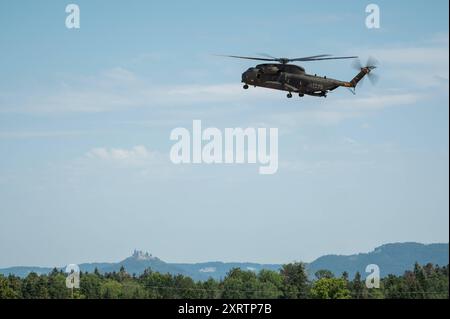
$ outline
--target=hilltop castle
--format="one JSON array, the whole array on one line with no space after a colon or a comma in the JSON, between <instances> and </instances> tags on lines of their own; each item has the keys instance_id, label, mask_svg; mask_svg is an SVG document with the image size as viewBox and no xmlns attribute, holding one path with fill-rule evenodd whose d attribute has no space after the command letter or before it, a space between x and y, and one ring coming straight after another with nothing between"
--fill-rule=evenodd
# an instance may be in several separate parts
<instances>
[{"instance_id":1,"label":"hilltop castle","mask_svg":"<svg viewBox=\"0 0 450 319\"><path fill-rule=\"evenodd\" d=\"M140 250L137 250L135 249L132 255L132 257L138 260L147 260L156 259L152 255L147 252L144 252Z\"/></svg>"}]
</instances>

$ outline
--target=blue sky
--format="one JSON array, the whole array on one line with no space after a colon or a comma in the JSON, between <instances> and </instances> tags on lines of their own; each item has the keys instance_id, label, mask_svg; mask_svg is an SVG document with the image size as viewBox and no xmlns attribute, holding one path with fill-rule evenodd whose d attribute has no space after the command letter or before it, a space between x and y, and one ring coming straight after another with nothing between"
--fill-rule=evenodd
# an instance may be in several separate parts
<instances>
[{"instance_id":1,"label":"blue sky","mask_svg":"<svg viewBox=\"0 0 450 319\"><path fill-rule=\"evenodd\" d=\"M116 261L130 254L134 248L146 250L167 261L193 262L210 260L272 262L309 261L323 254L368 251L381 244L395 241L448 242L449 179L448 64L448 1L376 1L381 10L381 29L366 29L366 1L284 1L278 2L244 1L211 2L187 1L95 1L74 1L81 9L81 29L65 29L65 1L2 1L0 5L0 155L0 265L61 265L91 261ZM363 61L371 54L380 61L378 86L366 82L355 97L344 89L331 93L327 99L309 97L286 99L284 93L255 88L243 91L239 75L254 63L217 57L212 54L254 55L259 52L291 57L329 53L339 55L359 55ZM205 127L279 127L280 169L272 176L259 176L255 165L176 166L169 162L170 131L177 126L190 128L194 119L200 119ZM356 74L348 60L302 64L309 72L349 81Z\"/></svg>"}]
</instances>

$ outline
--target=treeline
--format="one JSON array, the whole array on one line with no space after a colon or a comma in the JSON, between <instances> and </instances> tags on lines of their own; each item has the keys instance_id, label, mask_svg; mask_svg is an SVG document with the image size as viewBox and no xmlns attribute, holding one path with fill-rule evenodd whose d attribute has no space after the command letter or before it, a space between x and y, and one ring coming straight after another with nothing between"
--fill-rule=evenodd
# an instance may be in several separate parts
<instances>
[{"instance_id":1,"label":"treeline","mask_svg":"<svg viewBox=\"0 0 450 319\"><path fill-rule=\"evenodd\" d=\"M149 270L138 276L128 274L124 268L117 272L102 274L97 270L93 273L80 273L80 289L71 290L66 287L66 274L60 270L55 269L47 275L39 275L31 272L27 277L23 278L12 275L6 276L0 275L0 299L20 298L33 299L56 299L75 298L104 299L185 298L223 298L227 299L240 298L281 298L285 299L298 298L333 299L406 298L449 298L449 277L448 266L441 267L430 264L423 266L416 264L413 271L406 271L403 276L389 275L381 280L380 288L367 289L361 275L357 273L353 279L349 279L347 273L343 273L341 277L335 277L330 271L322 270L316 272L314 280L308 280L304 265L300 263L282 265L280 272L263 270L258 273L236 269L232 269L223 280L194 281L189 277L179 275L163 274Z\"/></svg>"}]
</instances>

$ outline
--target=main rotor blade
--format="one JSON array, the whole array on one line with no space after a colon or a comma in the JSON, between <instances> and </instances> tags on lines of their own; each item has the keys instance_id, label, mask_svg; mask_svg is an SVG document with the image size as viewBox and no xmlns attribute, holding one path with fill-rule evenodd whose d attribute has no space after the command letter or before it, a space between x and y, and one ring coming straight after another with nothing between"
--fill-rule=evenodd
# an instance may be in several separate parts
<instances>
[{"instance_id":1,"label":"main rotor blade","mask_svg":"<svg viewBox=\"0 0 450 319\"><path fill-rule=\"evenodd\" d=\"M328 54L321 54L323 55L318 55L306 57L297 58L289 59L291 61L304 61L312 59L327 57L329 57L332 55Z\"/></svg>"},{"instance_id":2,"label":"main rotor blade","mask_svg":"<svg viewBox=\"0 0 450 319\"><path fill-rule=\"evenodd\" d=\"M330 60L348 59L354 59L359 57L357 56L349 56L347 57L334 57L316 58L308 58L300 59L290 60L293 61L313 61Z\"/></svg>"},{"instance_id":3,"label":"main rotor blade","mask_svg":"<svg viewBox=\"0 0 450 319\"><path fill-rule=\"evenodd\" d=\"M267 57L268 58L250 57L246 56L226 55L216 55L218 56L235 58L252 60L278 62L284 64L291 62L300 61L305 61L303 62L311 61L330 60L347 59L351 59L358 58L357 56L337 57L332 57L331 55L327 54L318 55L306 57L290 59L288 58L276 58L266 54L262 53L260 54Z\"/></svg>"},{"instance_id":4,"label":"main rotor blade","mask_svg":"<svg viewBox=\"0 0 450 319\"><path fill-rule=\"evenodd\" d=\"M255 60L262 61L278 61L278 59L276 59L270 58L272 59L264 58L250 57L244 56L226 55L216 55L218 56L227 57L243 59Z\"/></svg>"}]
</instances>

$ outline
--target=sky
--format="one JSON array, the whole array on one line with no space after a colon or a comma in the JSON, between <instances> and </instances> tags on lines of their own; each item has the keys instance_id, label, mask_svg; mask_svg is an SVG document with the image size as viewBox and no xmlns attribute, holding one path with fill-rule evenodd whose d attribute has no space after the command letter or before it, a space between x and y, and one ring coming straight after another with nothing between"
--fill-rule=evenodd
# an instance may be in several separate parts
<instances>
[{"instance_id":1,"label":"sky","mask_svg":"<svg viewBox=\"0 0 450 319\"><path fill-rule=\"evenodd\" d=\"M80 7L80 29L66 29L66 1L0 1L0 267L23 265L53 266L96 261L120 261L139 248L169 262L244 261L267 263L308 262L324 254L349 254L370 251L383 243L415 241L424 243L449 242L449 64L448 1L374 1L380 8L380 29L368 29L365 24L367 1L135 1L73 0ZM371 55L378 59L380 82L374 87L367 80L354 96L342 87L325 98L308 97L287 99L283 92L257 88L242 90L241 73L257 63L220 57L215 54L254 55L262 52L281 57L299 57L319 54L358 55L363 62ZM198 119L205 128L263 127L279 129L279 169L275 175L260 175L256 164L226 165L174 165L169 159L171 129L178 127L192 128L192 121ZM349 81L356 73L349 61L304 62L307 72Z\"/></svg>"}]
</instances>

